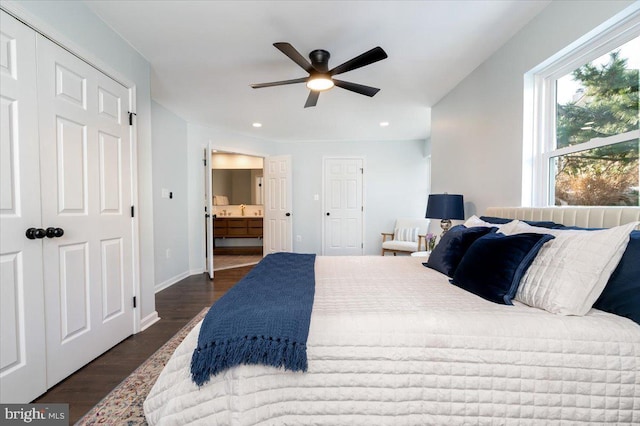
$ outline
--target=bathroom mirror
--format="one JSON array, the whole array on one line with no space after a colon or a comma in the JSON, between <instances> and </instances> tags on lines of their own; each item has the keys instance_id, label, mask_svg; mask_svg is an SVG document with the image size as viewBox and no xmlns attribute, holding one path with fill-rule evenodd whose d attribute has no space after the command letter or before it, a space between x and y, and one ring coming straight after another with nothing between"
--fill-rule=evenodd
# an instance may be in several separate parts
<instances>
[{"instance_id":1,"label":"bathroom mirror","mask_svg":"<svg viewBox=\"0 0 640 426\"><path fill-rule=\"evenodd\" d=\"M213 195L222 195L227 196L229 205L238 205L242 204L249 205L259 205L263 204L263 187L262 183L263 175L263 169L212 169L212 175Z\"/></svg>"}]
</instances>

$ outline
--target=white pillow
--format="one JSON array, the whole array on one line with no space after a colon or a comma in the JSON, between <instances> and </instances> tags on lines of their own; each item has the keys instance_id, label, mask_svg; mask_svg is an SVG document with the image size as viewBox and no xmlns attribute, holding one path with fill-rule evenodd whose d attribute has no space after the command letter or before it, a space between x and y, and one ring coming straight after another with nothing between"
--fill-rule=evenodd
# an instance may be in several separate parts
<instances>
[{"instance_id":1,"label":"white pillow","mask_svg":"<svg viewBox=\"0 0 640 426\"><path fill-rule=\"evenodd\" d=\"M468 228L473 227L497 227L500 231L504 227L519 221L516 220L512 221L505 224L495 224L485 221L481 219L475 215L473 215L467 219L463 225Z\"/></svg>"},{"instance_id":2,"label":"white pillow","mask_svg":"<svg viewBox=\"0 0 640 426\"><path fill-rule=\"evenodd\" d=\"M399 241L417 242L418 236L419 228L396 228L394 234L394 240Z\"/></svg>"},{"instance_id":3,"label":"white pillow","mask_svg":"<svg viewBox=\"0 0 640 426\"><path fill-rule=\"evenodd\" d=\"M549 230L546 228L538 227L534 227L518 220L514 220L499 227L498 232L502 233L506 235L511 235L517 233L534 232L532 231L528 231L516 232L520 224L522 224L531 228L535 228L541 231L536 233L545 233L552 234L549 232L543 232Z\"/></svg>"},{"instance_id":4,"label":"white pillow","mask_svg":"<svg viewBox=\"0 0 640 426\"><path fill-rule=\"evenodd\" d=\"M482 220L478 217L475 215L473 215L467 219L464 223L463 225L468 228L473 227L489 227L492 225L491 224Z\"/></svg>"},{"instance_id":5,"label":"white pillow","mask_svg":"<svg viewBox=\"0 0 640 426\"><path fill-rule=\"evenodd\" d=\"M603 230L590 231L582 230L558 230L535 227L519 221L508 229L509 235L521 233L542 233L555 235L554 239L544 244L524 276L514 299L531 306L540 308L556 314L569 315L584 315L589 311L604 289L609 278L619 262L628 244L630 232L637 226L638 222Z\"/></svg>"}]
</instances>

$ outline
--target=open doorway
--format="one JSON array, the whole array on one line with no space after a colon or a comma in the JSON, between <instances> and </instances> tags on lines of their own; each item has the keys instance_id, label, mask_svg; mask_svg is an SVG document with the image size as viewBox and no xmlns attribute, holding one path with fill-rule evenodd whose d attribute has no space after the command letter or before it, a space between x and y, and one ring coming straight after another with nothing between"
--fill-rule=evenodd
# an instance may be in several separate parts
<instances>
[{"instance_id":1,"label":"open doorway","mask_svg":"<svg viewBox=\"0 0 640 426\"><path fill-rule=\"evenodd\" d=\"M215 259L213 263L213 271L255 264L263 257L264 213L264 161L262 157L225 152L212 151L208 177L211 181L210 186L212 225L206 237L212 240L212 252Z\"/></svg>"}]
</instances>

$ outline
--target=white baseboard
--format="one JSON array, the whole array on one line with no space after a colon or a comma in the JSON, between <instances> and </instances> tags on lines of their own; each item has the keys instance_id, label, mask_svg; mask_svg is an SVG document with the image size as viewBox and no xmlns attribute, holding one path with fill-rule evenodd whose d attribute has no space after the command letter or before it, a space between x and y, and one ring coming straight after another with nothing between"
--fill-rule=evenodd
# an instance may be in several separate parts
<instances>
[{"instance_id":1,"label":"white baseboard","mask_svg":"<svg viewBox=\"0 0 640 426\"><path fill-rule=\"evenodd\" d=\"M154 290L155 292L156 293L167 288L192 274L190 271L186 271L165 281L156 285Z\"/></svg>"},{"instance_id":2,"label":"white baseboard","mask_svg":"<svg viewBox=\"0 0 640 426\"><path fill-rule=\"evenodd\" d=\"M158 315L157 311L154 311L154 312L148 315L144 318L141 320L140 327L140 332L141 332L148 328L160 320L160 318Z\"/></svg>"},{"instance_id":3,"label":"white baseboard","mask_svg":"<svg viewBox=\"0 0 640 426\"><path fill-rule=\"evenodd\" d=\"M194 275L206 272L204 268L199 268L197 269L193 269L189 271L189 275Z\"/></svg>"}]
</instances>

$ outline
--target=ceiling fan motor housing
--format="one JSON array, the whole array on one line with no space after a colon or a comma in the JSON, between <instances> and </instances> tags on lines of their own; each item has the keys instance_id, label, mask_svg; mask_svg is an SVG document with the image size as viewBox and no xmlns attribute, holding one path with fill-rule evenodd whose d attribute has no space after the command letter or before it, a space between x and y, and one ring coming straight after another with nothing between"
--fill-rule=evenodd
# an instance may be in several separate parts
<instances>
[{"instance_id":1,"label":"ceiling fan motor housing","mask_svg":"<svg viewBox=\"0 0 640 426\"><path fill-rule=\"evenodd\" d=\"M329 71L328 65L330 54L328 51L321 49L317 49L310 52L309 57L311 61L312 65L317 71L321 73L325 73Z\"/></svg>"}]
</instances>

